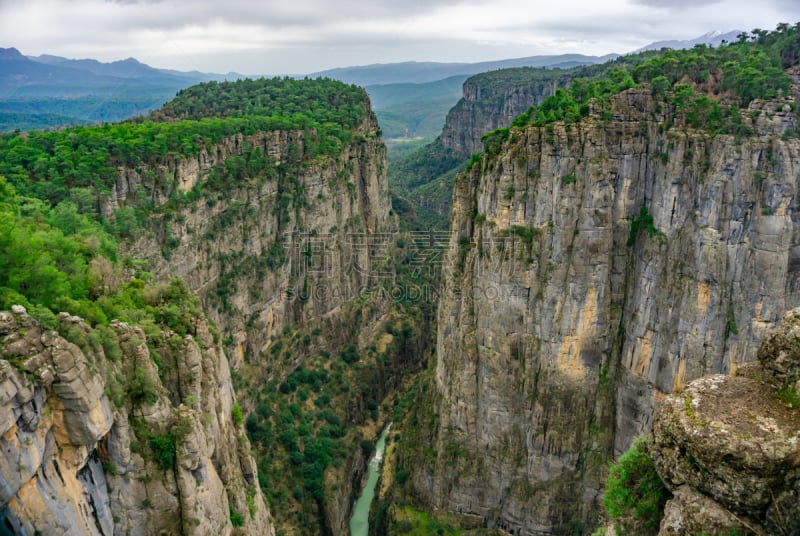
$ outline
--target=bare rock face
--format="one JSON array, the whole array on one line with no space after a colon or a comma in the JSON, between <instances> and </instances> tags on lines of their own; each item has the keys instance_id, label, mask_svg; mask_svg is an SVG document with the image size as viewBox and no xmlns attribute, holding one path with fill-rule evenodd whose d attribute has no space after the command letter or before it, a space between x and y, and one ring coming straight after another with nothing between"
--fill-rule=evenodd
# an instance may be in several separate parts
<instances>
[{"instance_id":1,"label":"bare rock face","mask_svg":"<svg viewBox=\"0 0 800 536\"><path fill-rule=\"evenodd\" d=\"M665 518L661 526L661 534L719 533L722 529L759 534L795 534L800 528L800 410L777 395L779 390L796 382L800 355L797 351L797 331L800 326L800 308L786 314L780 327L766 338L758 351L759 363L742 369L740 377L710 376L693 381L681 394L667 397L655 413L650 449L654 464L662 479L675 496L667 505Z\"/></svg>"},{"instance_id":2,"label":"bare rock face","mask_svg":"<svg viewBox=\"0 0 800 536\"><path fill-rule=\"evenodd\" d=\"M228 163L257 151L269 159L267 178L240 177L225 192L207 191L199 203L182 208L129 247L134 257L148 260L158 281L180 276L202 300L204 312L232 337L235 349L230 357L235 368L247 357L254 360L287 325L305 326L313 319L337 315L342 305L354 300L362 290L388 274L387 267L373 265L384 256L389 240L387 232L394 229L388 185L386 153L374 115L368 111L366 120L354 130L354 141L342 145L338 154L304 160L305 140L302 132L272 131L230 137L192 159L157 166L142 173L122 168L112 202L118 204L144 190L157 192L156 204L167 203L168 196L161 184L172 184L174 176L183 190L207 181Z\"/></svg>"},{"instance_id":3,"label":"bare rock face","mask_svg":"<svg viewBox=\"0 0 800 536\"><path fill-rule=\"evenodd\" d=\"M795 309L785 314L781 328L769 334L759 349L757 356L760 363L764 370L782 386L788 386L798 391L797 383L800 379L800 309Z\"/></svg>"},{"instance_id":4,"label":"bare rock face","mask_svg":"<svg viewBox=\"0 0 800 536\"><path fill-rule=\"evenodd\" d=\"M184 192L201 187L226 172L227 166L259 153L267 163L257 169L258 176L238 175L224 191L206 187L195 203L178 207L127 247L133 257L147 260L156 281L180 277L201 300L203 309L226 336L232 368L248 365L248 379L256 383L287 374L303 360L300 355L291 364L281 365L270 359L269 346L288 326L319 329L332 349L375 329L391 307L391 299L379 300L353 317L351 305L393 276L393 268L386 265L387 250L394 245L395 225L388 188L386 153L375 116L367 108L364 122L353 129L352 140L342 144L335 153L309 157L305 133L293 131L264 131L228 137L192 158L119 171L119 178L109 205L122 205L130 198L148 191L158 206L169 201L168 186L175 184ZM182 341L183 351L164 387L169 391L196 396L207 388L197 369L206 370L206 355L187 339ZM339 483L326 501L319 523L334 533L346 532L356 481ZM241 398L246 412L255 410L253 400ZM199 412L208 411L194 403L183 402ZM359 458L348 460L348 466L364 462ZM203 443L188 437L188 444ZM228 385L225 396L233 396ZM159 414L158 421L170 418ZM157 411L157 405L145 411Z\"/></svg>"},{"instance_id":5,"label":"bare rock face","mask_svg":"<svg viewBox=\"0 0 800 536\"><path fill-rule=\"evenodd\" d=\"M161 375L152 358L143 331L119 322L112 323L111 331L123 354L116 360L106 357L102 345L93 344L93 330L78 318L61 313L58 328L83 343L83 349L65 339L59 332L43 328L18 306L11 312L0 312L0 519L4 533L19 534L109 535L116 534L233 534L231 512L241 513L243 522L238 534L273 534L269 513L259 490L249 446L242 428L230 421L234 399L226 360L202 319L198 319L196 337L205 349L201 350L191 335L170 354L163 355L183 364L174 368L162 361ZM161 382L184 370L192 370L198 381L187 382L176 392L169 392ZM139 400L140 388L150 391L147 400Z\"/></svg>"},{"instance_id":6,"label":"bare rock face","mask_svg":"<svg viewBox=\"0 0 800 536\"><path fill-rule=\"evenodd\" d=\"M442 146L452 150L454 154L462 158L467 158L483 149L481 138L484 134L493 130L509 126L515 118L554 93L556 89L565 87L569 81L569 76L559 70L548 70L525 67L478 74L467 79L463 86L463 98L449 111L440 138Z\"/></svg>"},{"instance_id":7,"label":"bare rock face","mask_svg":"<svg viewBox=\"0 0 800 536\"><path fill-rule=\"evenodd\" d=\"M799 123L787 100L752 104L754 136L742 139L683 128L667 104L659 105L648 90L634 89L615 96L610 109L569 126L562 123L511 131L500 147L456 180L449 245L438 322L434 447L425 459L412 460L414 491L421 501L517 534L558 533L595 523L607 459L629 447L634 437L650 430L655 403L695 378L714 373L729 374L752 359L765 333L800 299L797 254L800 249L797 191L800 187L800 142L781 133ZM765 489L753 480L752 509L762 511ZM741 388L741 377L719 381L720 390ZM722 494L726 479L708 485ZM792 431L776 420L774 433ZM767 396L754 389L753 404ZM772 437L753 429L753 437ZM775 456L791 456L788 447Z\"/></svg>"},{"instance_id":8,"label":"bare rock face","mask_svg":"<svg viewBox=\"0 0 800 536\"><path fill-rule=\"evenodd\" d=\"M673 498L666 504L664 516L660 528L659 534L673 536L705 533L710 534L746 534L749 529L731 513L708 497L688 486L681 486L673 490Z\"/></svg>"}]
</instances>

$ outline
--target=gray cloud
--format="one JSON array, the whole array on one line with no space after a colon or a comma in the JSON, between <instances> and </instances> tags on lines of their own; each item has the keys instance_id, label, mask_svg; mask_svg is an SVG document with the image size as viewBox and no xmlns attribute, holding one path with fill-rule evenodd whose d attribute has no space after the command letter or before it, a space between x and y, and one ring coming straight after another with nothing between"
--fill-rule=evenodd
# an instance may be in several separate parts
<instances>
[{"instance_id":1,"label":"gray cloud","mask_svg":"<svg viewBox=\"0 0 800 536\"><path fill-rule=\"evenodd\" d=\"M256 2L249 0L228 0L222 4L216 0L199 0L185 3L178 0L103 0L107 3L128 6L140 5L144 8L132 14L133 20L146 23L152 27L178 27L193 24L202 24L217 20L240 24L259 24L271 27L302 25L330 24L342 20L394 19L400 21L424 13L429 13L440 7L481 3L477 0L406 0L402 3L392 0L374 0L367 2L360 0L339 0L334 3L324 0L289 1L283 0L267 0Z\"/></svg>"},{"instance_id":2,"label":"gray cloud","mask_svg":"<svg viewBox=\"0 0 800 536\"><path fill-rule=\"evenodd\" d=\"M723 0L634 0L633 3L639 5L664 9L675 8L695 8L717 4Z\"/></svg>"},{"instance_id":3,"label":"gray cloud","mask_svg":"<svg viewBox=\"0 0 800 536\"><path fill-rule=\"evenodd\" d=\"M800 3L796 0L760 0L756 10L750 0L607 0L600 6L593 0L560 0L542 9L525 0L375 0L368 2L361 0L225 0L0 0L0 46L15 46L27 54L53 53L69 57L93 57L106 61L132 56L159 67L252 73L308 72L337 66L410 60L457 61L479 61L535 55L574 52L590 54L622 53L661 39L690 39L711 30L774 28L779 21L794 23L800 18Z\"/></svg>"}]
</instances>

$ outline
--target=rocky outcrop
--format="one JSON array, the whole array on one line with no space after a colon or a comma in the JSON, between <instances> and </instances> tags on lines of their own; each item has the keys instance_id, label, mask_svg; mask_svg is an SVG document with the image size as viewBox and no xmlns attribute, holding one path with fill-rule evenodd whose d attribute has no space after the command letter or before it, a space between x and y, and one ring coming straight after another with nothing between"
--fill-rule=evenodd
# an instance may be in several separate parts
<instances>
[{"instance_id":1,"label":"rocky outcrop","mask_svg":"<svg viewBox=\"0 0 800 536\"><path fill-rule=\"evenodd\" d=\"M448 113L440 139L442 146L461 158L467 158L483 149L481 138L484 134L493 130L509 126L516 117L528 110L530 106L537 105L561 87L566 87L572 72L559 69L547 69L523 67L489 72L476 75L466 80L463 86L463 97Z\"/></svg>"},{"instance_id":2,"label":"rocky outcrop","mask_svg":"<svg viewBox=\"0 0 800 536\"><path fill-rule=\"evenodd\" d=\"M226 359L203 318L197 318L193 335L180 336L171 332L160 333L164 345L149 338L141 329L115 320L104 332L93 330L77 317L59 314L59 331L47 329L28 316L23 307L16 307L10 312L0 312L0 449L0 532L14 534L92 535L135 534L273 534L269 513L257 483L256 469L243 428L232 416L235 400ZM158 347L160 361L157 365L151 349ZM80 344L71 343L61 333Z\"/></svg>"},{"instance_id":3,"label":"rocky outcrop","mask_svg":"<svg viewBox=\"0 0 800 536\"><path fill-rule=\"evenodd\" d=\"M654 418L650 450L657 471L674 496L667 504L660 535L676 535L737 533L742 534L794 534L800 531L800 409L794 406L800 401L796 388L800 378L800 308L786 314L780 328L769 336L758 351L759 363L740 368L738 376L708 376L691 382L682 393L668 397L657 408Z\"/></svg>"},{"instance_id":4,"label":"rocky outcrop","mask_svg":"<svg viewBox=\"0 0 800 536\"><path fill-rule=\"evenodd\" d=\"M635 89L614 96L610 108L578 123L512 129L497 155L486 156L455 183L451 236L439 313L434 408L436 416L435 448L426 459L401 460L412 472L416 498L429 505L480 519L482 524L518 534L563 533L595 522L606 459L628 448L635 436L650 429L654 404L693 379L711 373L731 373L751 359L764 334L800 297L798 288L800 141L788 135L799 122L789 100L753 104L742 116L756 134L738 139L689 129L666 103L656 102L647 89Z\"/></svg>"}]
</instances>

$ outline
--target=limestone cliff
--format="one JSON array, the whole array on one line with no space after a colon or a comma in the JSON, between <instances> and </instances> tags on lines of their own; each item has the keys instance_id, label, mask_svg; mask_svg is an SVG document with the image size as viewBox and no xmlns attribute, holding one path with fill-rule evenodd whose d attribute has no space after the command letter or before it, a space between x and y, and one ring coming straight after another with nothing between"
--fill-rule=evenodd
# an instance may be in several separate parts
<instances>
[{"instance_id":1,"label":"limestone cliff","mask_svg":"<svg viewBox=\"0 0 800 536\"><path fill-rule=\"evenodd\" d=\"M481 138L484 134L493 130L509 126L516 117L523 113L531 106L540 104L543 100L568 83L572 72L559 69L543 69L525 67L488 72L471 77L464 82L462 99L449 111L439 141L445 149L452 150L455 155L463 159L483 150Z\"/></svg>"},{"instance_id":2,"label":"limestone cliff","mask_svg":"<svg viewBox=\"0 0 800 536\"><path fill-rule=\"evenodd\" d=\"M456 181L451 219L452 230L438 320L438 356L433 404L435 448L400 462L413 469L412 479L418 500L516 534L566 533L594 523L603 474L602 465L612 454L626 449L636 435L650 429L654 403L696 377L711 373L730 373L752 357L763 335L799 297L797 191L800 186L800 141L786 134L798 125L793 99L753 103L744 117L754 136L713 135L686 127L668 104L656 100L647 89L631 89L613 97L607 109L577 123L513 129L497 149Z\"/></svg>"},{"instance_id":3,"label":"limestone cliff","mask_svg":"<svg viewBox=\"0 0 800 536\"><path fill-rule=\"evenodd\" d=\"M45 328L29 317L22 306L0 314L0 428L3 455L0 459L0 532L25 535L198 534L273 534L270 516L257 483L255 466L241 422L235 415L235 400L226 358L204 318L195 318L193 333L182 336L169 330L145 334L142 329L115 321L101 332L86 325L81 319L62 313L58 318L58 331Z\"/></svg>"},{"instance_id":4,"label":"limestone cliff","mask_svg":"<svg viewBox=\"0 0 800 536\"><path fill-rule=\"evenodd\" d=\"M204 310L219 326L234 369L238 371L244 417L250 416L263 487L270 495L277 529L296 534L345 534L365 461L359 449L347 448L335 466L325 457L324 494L311 484L310 472L301 470L317 460L306 460L303 466L285 459L284 444L271 443L274 434L255 432L271 425L269 403L274 413L293 393L279 392L279 387L295 370L331 368L320 353L337 355L352 344L366 354L385 333L395 300L388 294L396 279L390 251L396 248L387 179L386 150L365 94L362 101L354 100L363 118L345 142L337 138L335 149L320 153L314 129L261 131L227 137L188 156L119 170L119 179L108 201L109 208L140 204L143 196L152 198L149 229L128 245L127 252L137 259L145 259L156 281L179 276L202 301ZM363 365L351 378L354 395L337 397L334 388L326 385L326 407L345 441L358 443L362 438L357 428L371 415L372 410L424 356L394 349ZM302 423L298 411L297 422L275 422L276 429L295 431ZM322 420L313 432L330 424Z\"/></svg>"},{"instance_id":5,"label":"limestone cliff","mask_svg":"<svg viewBox=\"0 0 800 536\"><path fill-rule=\"evenodd\" d=\"M797 406L800 379L800 308L786 313L780 327L765 340L758 352L759 362L742 367L735 377L716 375L694 380L683 392L668 397L656 410L651 438L650 453L657 471L674 496L666 505L659 535L719 534L796 534L800 528L800 411Z\"/></svg>"},{"instance_id":6,"label":"limestone cliff","mask_svg":"<svg viewBox=\"0 0 800 536\"><path fill-rule=\"evenodd\" d=\"M206 312L232 340L235 349L231 357L237 365L247 356L255 360L272 338L288 325L303 326L338 310L378 280L391 274L379 261L384 259L388 240L385 231L393 229L386 177L386 148L381 142L375 117L370 113L356 131L352 142L341 147L337 154L307 158L304 132L275 131L230 137L194 156L147 169L122 169L110 204L119 205L148 191L161 211L150 218L153 231L139 238L128 250L134 257L148 260L155 278L181 277L202 298ZM266 175L256 178L234 169L236 163L250 159L255 152L266 157ZM202 192L176 210L164 210L177 192ZM221 177L228 183L222 190L205 187L212 177Z\"/></svg>"}]
</instances>

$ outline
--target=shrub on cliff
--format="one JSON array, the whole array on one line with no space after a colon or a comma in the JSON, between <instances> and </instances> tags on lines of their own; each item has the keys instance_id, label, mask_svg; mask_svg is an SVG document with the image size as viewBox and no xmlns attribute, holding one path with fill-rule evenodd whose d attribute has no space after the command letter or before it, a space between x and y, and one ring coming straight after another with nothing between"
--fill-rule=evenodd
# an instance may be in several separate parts
<instances>
[{"instance_id":1,"label":"shrub on cliff","mask_svg":"<svg viewBox=\"0 0 800 536\"><path fill-rule=\"evenodd\" d=\"M663 516L665 504L669 497L669 493L656 472L649 453L646 436L640 436L634 442L630 449L621 456L618 462L611 466L606 483L604 506L618 533L644 535L658 533L660 520Z\"/></svg>"}]
</instances>

